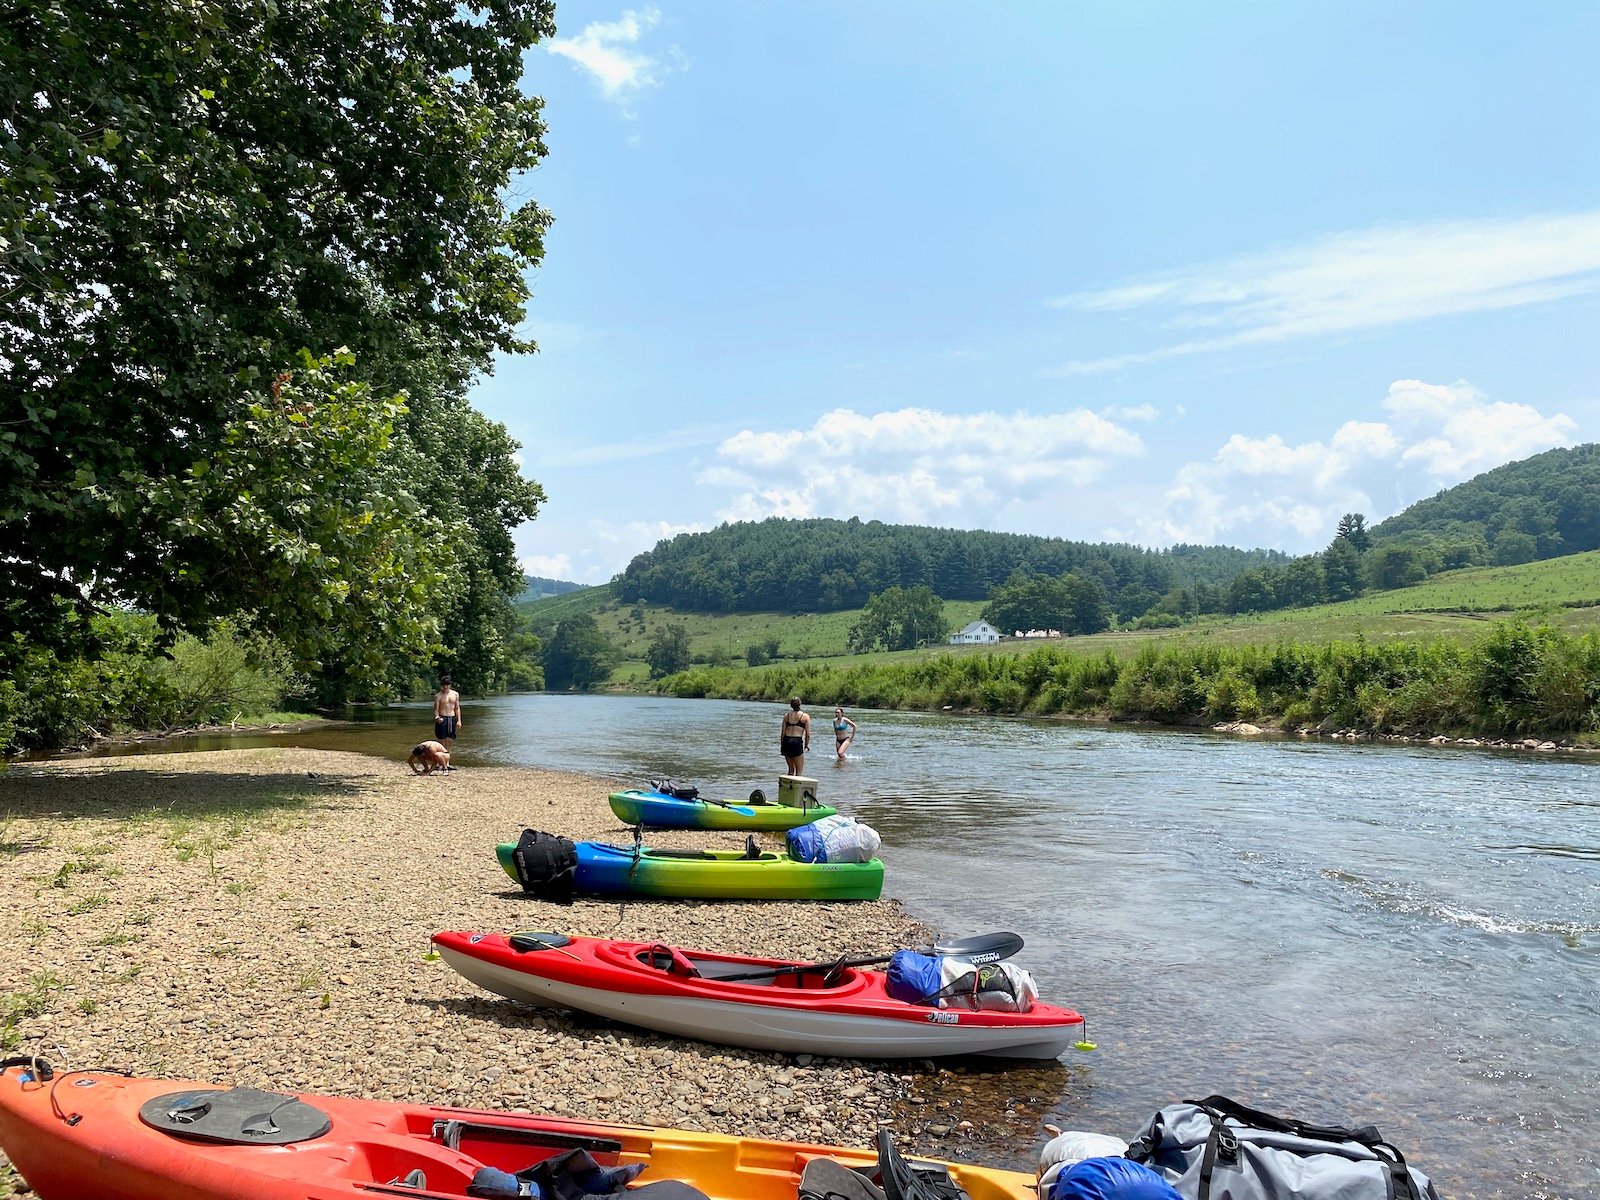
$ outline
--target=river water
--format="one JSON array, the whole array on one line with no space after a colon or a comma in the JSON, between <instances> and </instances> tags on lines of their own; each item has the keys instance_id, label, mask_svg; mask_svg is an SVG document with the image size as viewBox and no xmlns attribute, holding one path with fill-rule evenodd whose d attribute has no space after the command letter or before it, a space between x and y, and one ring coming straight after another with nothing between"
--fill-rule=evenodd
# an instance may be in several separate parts
<instances>
[{"instance_id":1,"label":"river water","mask_svg":"<svg viewBox=\"0 0 1600 1200\"><path fill-rule=\"evenodd\" d=\"M823 799L865 820L883 834L887 893L948 934L1013 928L1028 941L1018 961L1033 972L1045 997L1085 1011L1097 1052L1070 1052L1049 1079L1049 1117L1061 1126L1130 1135L1160 1105L1216 1093L1303 1120L1375 1124L1450 1196L1600 1197L1600 761L1431 747L1268 740L945 714L854 712L862 727L851 762L834 763L826 710L819 709L811 773ZM526 764L641 782L668 773L719 797L775 788L780 705L638 697L529 695L469 704L457 764ZM401 755L429 728L426 709L377 713L373 722L269 740ZM230 737L201 744L250 745L267 739Z\"/></svg>"}]
</instances>

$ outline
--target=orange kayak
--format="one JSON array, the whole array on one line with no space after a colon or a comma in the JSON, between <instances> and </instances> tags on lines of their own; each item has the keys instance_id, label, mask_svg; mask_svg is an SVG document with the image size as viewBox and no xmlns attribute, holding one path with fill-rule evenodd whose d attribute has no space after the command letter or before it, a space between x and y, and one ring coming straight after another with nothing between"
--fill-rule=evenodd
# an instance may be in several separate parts
<instances>
[{"instance_id":1,"label":"orange kayak","mask_svg":"<svg viewBox=\"0 0 1600 1200\"><path fill-rule=\"evenodd\" d=\"M463 1197L485 1170L513 1175L572 1149L586 1150L602 1168L643 1164L636 1186L664 1180L681 1180L716 1200L795 1200L806 1165L817 1158L891 1173L892 1148L879 1152L524 1114L223 1088L196 1082L134 1078L98 1070L66 1071L24 1059L7 1059L0 1067L0 1146L41 1200L358 1200L363 1197ZM958 1164L941 1164L973 1200L1037 1200L1032 1175Z\"/></svg>"}]
</instances>

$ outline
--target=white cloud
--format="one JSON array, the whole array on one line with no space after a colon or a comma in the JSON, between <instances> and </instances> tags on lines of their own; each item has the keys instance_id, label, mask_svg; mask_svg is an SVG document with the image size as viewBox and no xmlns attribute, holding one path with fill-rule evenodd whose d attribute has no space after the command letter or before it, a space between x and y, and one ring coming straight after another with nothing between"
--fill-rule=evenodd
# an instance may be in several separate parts
<instances>
[{"instance_id":1,"label":"white cloud","mask_svg":"<svg viewBox=\"0 0 1600 1200\"><path fill-rule=\"evenodd\" d=\"M1362 511L1374 523L1423 497L1499 465L1572 441L1577 424L1562 413L1546 417L1531 406L1490 400L1467 383L1440 385L1405 379L1392 384L1381 406L1389 420L1346 420L1326 438L1291 444L1278 435L1233 434L1209 459L1182 465L1152 513L1135 521L1133 529L1116 535L1151 544L1188 542L1262 545L1304 551L1326 544L1343 512Z\"/></svg>"},{"instance_id":2,"label":"white cloud","mask_svg":"<svg viewBox=\"0 0 1600 1200\"><path fill-rule=\"evenodd\" d=\"M658 58L634 49L644 32L659 24L662 16L656 7L650 6L642 10L627 10L615 21L589 23L576 37L552 39L546 46L549 52L569 59L594 77L606 99L623 103L647 88L659 86L667 70Z\"/></svg>"},{"instance_id":3,"label":"white cloud","mask_svg":"<svg viewBox=\"0 0 1600 1200\"><path fill-rule=\"evenodd\" d=\"M653 548L658 541L672 538L682 533L704 532L708 527L697 522L675 523L662 520L641 520L617 523L599 519L589 521L589 528L594 537L605 546L631 548L628 556Z\"/></svg>"},{"instance_id":4,"label":"white cloud","mask_svg":"<svg viewBox=\"0 0 1600 1200\"><path fill-rule=\"evenodd\" d=\"M1464 383L1446 386L1430 385L1412 379L1393 383L1383 406L1396 420L1412 426L1436 423L1437 431L1406 448L1401 461L1420 464L1432 477L1459 479L1570 441L1578 425L1563 413L1547 418L1529 405L1487 401L1477 390Z\"/></svg>"},{"instance_id":5,"label":"white cloud","mask_svg":"<svg viewBox=\"0 0 1600 1200\"><path fill-rule=\"evenodd\" d=\"M825 414L811 428L761 432L746 430L724 440L718 448L719 462L702 469L695 482L736 492L717 517L726 521L770 517L853 516L919 523L957 521L966 526L982 525L1010 506L1037 502L1065 487L1082 486L1100 477L1112 461L1142 455L1144 447L1139 435L1103 415L1081 409L1059 414L946 414L918 407L866 415L844 408Z\"/></svg>"},{"instance_id":6,"label":"white cloud","mask_svg":"<svg viewBox=\"0 0 1600 1200\"><path fill-rule=\"evenodd\" d=\"M1600 211L1508 219L1457 220L1386 226L1325 236L1303 245L1179 269L1152 279L1052 299L1051 306L1090 314L1148 312L1158 327L1190 335L1149 349L1068 362L1045 373L1064 376L1098 373L1175 357L1311 337L1347 334L1425 319L1547 302L1595 291L1600 285Z\"/></svg>"},{"instance_id":7,"label":"white cloud","mask_svg":"<svg viewBox=\"0 0 1600 1200\"><path fill-rule=\"evenodd\" d=\"M569 555L562 553L551 555L534 555L523 558L520 565L524 574L528 575L565 581L571 579L573 569Z\"/></svg>"},{"instance_id":8,"label":"white cloud","mask_svg":"<svg viewBox=\"0 0 1600 1200\"><path fill-rule=\"evenodd\" d=\"M638 554L651 549L660 541L684 533L703 532L710 526L696 522L676 523L663 520L613 521L595 517L559 534L550 526L538 531L541 543L548 545L552 537L569 548L562 551L522 556L521 564L525 573L585 584L602 584L613 578ZM531 532L534 527L524 526Z\"/></svg>"}]
</instances>

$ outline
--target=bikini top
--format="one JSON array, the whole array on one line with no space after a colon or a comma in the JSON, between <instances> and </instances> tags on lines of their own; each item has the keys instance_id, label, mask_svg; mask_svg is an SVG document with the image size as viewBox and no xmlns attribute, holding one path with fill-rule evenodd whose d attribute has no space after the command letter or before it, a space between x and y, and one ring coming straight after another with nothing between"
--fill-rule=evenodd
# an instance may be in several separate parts
<instances>
[{"instance_id":1,"label":"bikini top","mask_svg":"<svg viewBox=\"0 0 1600 1200\"><path fill-rule=\"evenodd\" d=\"M845 718L836 718L834 722L834 729L838 732L845 732L849 727L849 721Z\"/></svg>"},{"instance_id":2,"label":"bikini top","mask_svg":"<svg viewBox=\"0 0 1600 1200\"><path fill-rule=\"evenodd\" d=\"M793 728L803 728L805 724L802 714L794 712L785 715L783 723L783 728L787 730Z\"/></svg>"}]
</instances>

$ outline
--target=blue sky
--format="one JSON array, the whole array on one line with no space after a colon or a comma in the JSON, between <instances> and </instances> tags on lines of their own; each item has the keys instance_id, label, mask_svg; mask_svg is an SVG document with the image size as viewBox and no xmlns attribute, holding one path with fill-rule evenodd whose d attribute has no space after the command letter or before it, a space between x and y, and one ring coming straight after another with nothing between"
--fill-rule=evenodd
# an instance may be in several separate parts
<instances>
[{"instance_id":1,"label":"blue sky","mask_svg":"<svg viewBox=\"0 0 1600 1200\"><path fill-rule=\"evenodd\" d=\"M542 352L503 362L472 399L523 443L524 470L548 491L549 504L517 537L529 573L602 583L662 537L768 515L851 517L1165 545L1184 540L1307 551L1328 543L1340 513L1361 510L1373 521L1506 460L1600 438L1600 91L1592 83L1600 4L1246 4L662 3L629 7L597 0L558 7L559 38L527 54L526 87L547 99L549 159L515 187L556 215L526 326Z\"/></svg>"}]
</instances>

